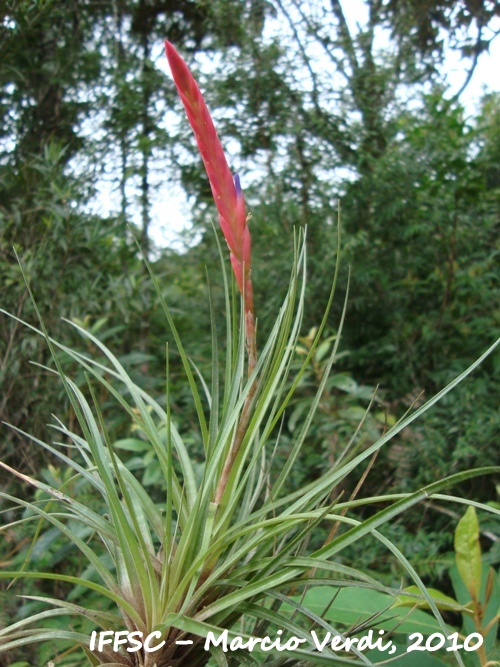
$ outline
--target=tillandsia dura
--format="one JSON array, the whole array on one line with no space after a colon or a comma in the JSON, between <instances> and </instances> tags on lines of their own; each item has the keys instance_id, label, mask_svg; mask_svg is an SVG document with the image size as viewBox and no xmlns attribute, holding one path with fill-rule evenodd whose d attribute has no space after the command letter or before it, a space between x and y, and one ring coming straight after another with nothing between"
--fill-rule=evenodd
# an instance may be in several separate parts
<instances>
[{"instance_id":1,"label":"tillandsia dura","mask_svg":"<svg viewBox=\"0 0 500 667\"><path fill-rule=\"evenodd\" d=\"M251 375L256 363L256 337L251 270L251 241L244 199L238 174L233 176L229 167L211 116L198 85L185 62L170 42L166 41L165 48L174 81L196 139L201 156L203 160L219 216L220 225L230 251L230 258L237 284L244 301L246 334L248 354L248 370Z\"/></svg>"}]
</instances>

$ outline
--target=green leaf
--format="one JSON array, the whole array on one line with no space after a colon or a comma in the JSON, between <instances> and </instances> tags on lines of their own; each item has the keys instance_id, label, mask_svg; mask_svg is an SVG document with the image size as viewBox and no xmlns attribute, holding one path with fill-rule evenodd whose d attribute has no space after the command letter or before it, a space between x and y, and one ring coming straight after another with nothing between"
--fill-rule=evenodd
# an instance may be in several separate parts
<instances>
[{"instance_id":1,"label":"green leaf","mask_svg":"<svg viewBox=\"0 0 500 667\"><path fill-rule=\"evenodd\" d=\"M479 601L482 610L481 625L484 638L484 648L488 657L493 652L496 643L500 594L500 583L499 578L490 567L489 573L483 567L481 591ZM457 566L455 565L450 568L450 576L457 600L462 604L466 604L470 599L469 593L459 574ZM474 618L467 614L463 616L463 634L467 635L478 631Z\"/></svg>"},{"instance_id":2,"label":"green leaf","mask_svg":"<svg viewBox=\"0 0 500 667\"><path fill-rule=\"evenodd\" d=\"M403 645L395 643L397 658L389 663L391 667L446 667L446 663L427 652L409 653L406 652L406 645ZM365 654L375 664L387 658L387 654L379 651L370 651Z\"/></svg>"},{"instance_id":3,"label":"green leaf","mask_svg":"<svg viewBox=\"0 0 500 667\"><path fill-rule=\"evenodd\" d=\"M113 443L113 447L116 448L128 451L137 452L145 452L151 450L152 448L150 443L143 440L138 439L134 438L126 438L118 440Z\"/></svg>"},{"instance_id":4,"label":"green leaf","mask_svg":"<svg viewBox=\"0 0 500 667\"><path fill-rule=\"evenodd\" d=\"M413 585L404 589L403 593L397 597L391 608L402 607L414 607L429 610L430 608L429 603L422 596L418 587ZM471 611L467 606L463 606L454 599L444 594L440 591L429 587L427 591L435 603L438 609L471 613Z\"/></svg>"},{"instance_id":5,"label":"green leaf","mask_svg":"<svg viewBox=\"0 0 500 667\"><path fill-rule=\"evenodd\" d=\"M399 609L391 608L394 599L389 595L366 588L351 586L342 588L326 586L311 588L304 596L301 601L304 606L333 623L345 625L357 625L364 620L370 620L375 623L377 629L405 635L417 632L424 634L431 634L442 630L436 619L423 611L417 609L410 613L405 609ZM327 612L322 614L326 608Z\"/></svg>"},{"instance_id":6,"label":"green leaf","mask_svg":"<svg viewBox=\"0 0 500 667\"><path fill-rule=\"evenodd\" d=\"M476 513L474 507L469 507L465 514L459 522L455 534L455 541L456 563L460 576L471 596L472 600L479 601L482 576L482 572L481 551L479 541L479 527Z\"/></svg>"},{"instance_id":7,"label":"green leaf","mask_svg":"<svg viewBox=\"0 0 500 667\"><path fill-rule=\"evenodd\" d=\"M332 341L334 337L329 337L319 345L314 356L316 361L316 362L320 362L326 355L329 351L331 346Z\"/></svg>"}]
</instances>

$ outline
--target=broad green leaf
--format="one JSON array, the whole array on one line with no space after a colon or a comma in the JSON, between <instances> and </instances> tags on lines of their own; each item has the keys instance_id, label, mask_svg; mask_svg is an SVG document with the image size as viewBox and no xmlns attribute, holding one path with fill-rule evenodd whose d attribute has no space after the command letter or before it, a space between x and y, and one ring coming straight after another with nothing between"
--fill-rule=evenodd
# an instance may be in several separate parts
<instances>
[{"instance_id":1,"label":"broad green leaf","mask_svg":"<svg viewBox=\"0 0 500 667\"><path fill-rule=\"evenodd\" d=\"M152 449L151 444L148 442L135 438L126 438L115 441L113 444L113 447L119 449L135 452L146 452Z\"/></svg>"},{"instance_id":2,"label":"broad green leaf","mask_svg":"<svg viewBox=\"0 0 500 667\"><path fill-rule=\"evenodd\" d=\"M327 610L323 617L334 623L344 626L357 625L361 622L371 620L370 627L405 635L420 631L423 635L441 631L441 627L433 616L417 609L409 613L407 609L392 607L394 598L389 595L366 588L361 588L353 586L342 588L325 586L312 588L305 595L301 602L304 606L321 616L326 608Z\"/></svg>"},{"instance_id":3,"label":"broad green leaf","mask_svg":"<svg viewBox=\"0 0 500 667\"><path fill-rule=\"evenodd\" d=\"M392 608L401 607L415 607L421 609L430 610L429 604L422 596L418 587L413 585L405 588L402 594L398 596L392 606ZM440 591L429 587L427 591L435 603L438 609L471 613L471 609L460 604L453 598L444 594Z\"/></svg>"},{"instance_id":4,"label":"broad green leaf","mask_svg":"<svg viewBox=\"0 0 500 667\"><path fill-rule=\"evenodd\" d=\"M479 601L482 576L481 549L479 542L479 527L476 513L474 507L469 507L457 526L454 543L456 555L456 564L461 578L474 601Z\"/></svg>"},{"instance_id":5,"label":"broad green leaf","mask_svg":"<svg viewBox=\"0 0 500 667\"><path fill-rule=\"evenodd\" d=\"M391 655L390 667L446 667L447 663L439 659L436 654L432 654L426 651L407 653L405 645L395 643L397 657ZM379 651L367 651L365 655L376 664L387 659L387 653Z\"/></svg>"}]
</instances>

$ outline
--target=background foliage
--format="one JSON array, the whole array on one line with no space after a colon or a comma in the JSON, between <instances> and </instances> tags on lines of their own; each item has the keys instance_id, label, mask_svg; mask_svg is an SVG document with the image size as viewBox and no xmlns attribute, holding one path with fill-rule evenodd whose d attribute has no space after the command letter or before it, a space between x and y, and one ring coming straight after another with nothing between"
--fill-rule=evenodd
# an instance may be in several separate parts
<instances>
[{"instance_id":1,"label":"background foliage","mask_svg":"<svg viewBox=\"0 0 500 667\"><path fill-rule=\"evenodd\" d=\"M165 361L165 326L150 280L135 249L131 228L154 264L187 350L202 370L211 362L205 267L216 276L218 257L209 220L214 214L208 186L170 80L160 65L161 41L167 37L185 54L201 82L221 135L240 172L252 214L257 315L263 337L283 297L288 278L294 228L307 225L309 261L308 307L301 348L307 349L310 332L319 323L329 289L337 241L337 199L342 198L342 286L349 266L353 268L348 313L339 360L322 402L302 471L311 480L336 459L378 385L377 401L364 432L365 445L424 395L431 396L473 361L499 333L500 94L488 93L473 118L461 106L475 66L498 27L499 6L487 0L365 1L366 20L356 32L345 18L341 1L303 2L296 0L102 0L6 0L0 17L0 307L34 323L34 317L13 251L26 269L51 335L68 344L86 346L60 319L70 318L103 337L139 384L161 396ZM499 378L497 354L418 425L406 430L375 464L362 489L367 496L388 489L406 491L450 473L483 464L500 464ZM52 376L28 362L49 363L45 343L2 316L0 323L0 419L36 435L43 435L51 412L63 417L68 407ZM431 578L441 576L458 515L438 513L429 505L390 527ZM195 239L183 252L157 247L150 231L155 193L181 183L193 208ZM333 308L329 330L284 421L279 456L285 457L320 380L327 350L334 340L343 298ZM4 426L0 432L0 457L13 467L50 476L64 475L46 455ZM172 360L174 411L179 431L190 436L195 459L200 442L193 428L193 409L183 385L175 386L177 359ZM443 58L451 49L462 55L464 86L452 97L441 74ZM499 502L495 484L474 480L462 492L484 502ZM115 440L130 437L130 426L106 403L103 408ZM56 540L43 556L52 568L79 568L69 554L61 554ZM498 526L486 528L483 545L494 566L500 561ZM12 534L12 542L0 546L0 560L19 556L25 546L22 536ZM131 464L153 489L156 481L147 463L131 453ZM367 566L392 574L375 547L363 554ZM92 203L103 189L117 204L107 210ZM10 613L28 613L9 594L0 592ZM213 284L215 308L223 312L222 286ZM1 479L10 489L18 482Z\"/></svg>"}]
</instances>

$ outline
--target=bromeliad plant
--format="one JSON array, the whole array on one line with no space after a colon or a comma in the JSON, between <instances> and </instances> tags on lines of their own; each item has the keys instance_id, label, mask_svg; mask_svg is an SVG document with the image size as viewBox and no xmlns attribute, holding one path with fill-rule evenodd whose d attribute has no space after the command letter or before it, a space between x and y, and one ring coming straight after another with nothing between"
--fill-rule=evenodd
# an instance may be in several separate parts
<instances>
[{"instance_id":1,"label":"bromeliad plant","mask_svg":"<svg viewBox=\"0 0 500 667\"><path fill-rule=\"evenodd\" d=\"M384 525L429 495L452 502L455 498L439 494L463 479L496 471L488 468L456 474L410 494L345 500L335 490L350 473L365 465L383 445L426 411L472 371L495 346L427 404L401 420L365 451L352 454L362 422L330 470L300 489L290 489L286 483L303 447L336 355L339 335L330 353L320 385L284 465L278 470L274 459L282 421L295 390L321 340L334 292L336 273L326 313L300 369L291 377L304 309L306 256L304 238L298 239L287 295L269 336L258 356L251 272L251 246L245 204L238 177L231 174L205 102L186 64L169 42L166 47L172 73L205 164L242 302L240 315L222 262L226 307L225 365L220 369L215 314L211 311L213 342L212 377L208 384L188 357L156 277L151 273L182 363L197 414L204 451L203 473L197 476L190 452L173 422L167 362L166 409L133 382L117 358L97 337L77 324L70 323L107 358L107 366L50 338L39 312L40 330L33 329L45 337L79 426L73 431L58 419L53 427L64 442L52 444L34 440L75 473L56 488L1 465L37 489L38 497L33 502L0 494L24 515L2 531L35 522L37 539L49 525L75 546L88 565L78 577L30 570L31 549L17 571L0 571L1 577L16 580L14 590L22 579L58 579L74 586L76 601L39 596L25 596L47 607L0 630L0 653L38 641L65 642L84 649L89 665L144 667L200 667L207 664L242 665L372 664L369 657L356 649L340 654L327 646L319 652L310 641L312 628L321 636L361 632L378 623L370 611L356 616L356 628L346 626L309 604L316 591L354 591L359 601L369 591L383 594L384 601L396 599L401 590L388 588L367 574L340 562L340 552L368 537L378 539L399 562L402 572L417 588L434 615L435 628L447 632L437 605L410 564L381 531ZM165 483L166 497L159 506L121 460L109 437L95 387L116 400L155 457ZM158 632L158 651L127 651L135 645L91 643L91 631ZM242 646L248 638L281 637L281 647L293 636L299 641L284 650L265 651L258 641L252 653L243 649L225 653L222 646L204 645L207 634L222 635L226 629L229 637L240 637L232 647ZM88 375L88 391L84 391L62 371L60 353L68 354ZM101 499L103 511L91 508L70 492L77 480ZM53 629L54 618L70 617L67 630ZM373 507L370 518L358 520L359 507ZM327 607L336 609L331 595Z\"/></svg>"},{"instance_id":2,"label":"bromeliad plant","mask_svg":"<svg viewBox=\"0 0 500 667\"><path fill-rule=\"evenodd\" d=\"M244 199L238 174L233 178L210 114L200 90L188 67L169 41L165 43L166 52L176 86L195 136L201 156L203 160L219 215L220 224L229 249L232 267L239 290L242 296L248 361L248 376L252 377L257 361L256 333L251 272L251 241ZM247 430L251 413L252 400L257 388L257 384L254 378L247 394L233 442L231 443L217 487L214 500L218 505L221 501L238 451Z\"/></svg>"}]
</instances>

